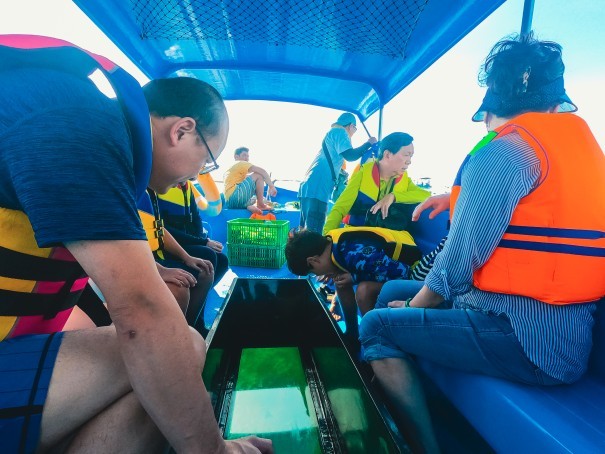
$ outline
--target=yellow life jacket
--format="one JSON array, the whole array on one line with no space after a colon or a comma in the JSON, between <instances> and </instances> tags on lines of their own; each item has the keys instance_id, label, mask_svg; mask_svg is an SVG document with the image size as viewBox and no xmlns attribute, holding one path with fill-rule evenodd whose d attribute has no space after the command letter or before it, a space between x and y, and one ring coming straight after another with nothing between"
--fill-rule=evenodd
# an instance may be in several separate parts
<instances>
[{"instance_id":1,"label":"yellow life jacket","mask_svg":"<svg viewBox=\"0 0 605 454\"><path fill-rule=\"evenodd\" d=\"M158 196L153 190L149 189L139 200L137 204L138 212L142 222L147 238L150 247L152 251L162 255L159 257L163 258L162 251L164 247L163 237L164 235L164 223L161 217L158 202Z\"/></svg>"},{"instance_id":2,"label":"yellow life jacket","mask_svg":"<svg viewBox=\"0 0 605 454\"><path fill-rule=\"evenodd\" d=\"M340 241L350 238L356 241L361 241L365 238L379 241L385 254L392 259L408 265L412 265L422 257L420 250L416 245L411 235L406 231L398 231L377 227L347 227L330 230L328 234L332 239L333 244L337 244ZM338 248L332 247L332 260L335 265L346 271L344 267L345 259L339 255Z\"/></svg>"},{"instance_id":3,"label":"yellow life jacket","mask_svg":"<svg viewBox=\"0 0 605 454\"><path fill-rule=\"evenodd\" d=\"M88 278L79 264L65 247L38 248L30 221L23 212L0 207L0 315L0 339L27 334L39 334L56 332L62 329L85 286Z\"/></svg>"},{"instance_id":4,"label":"yellow life jacket","mask_svg":"<svg viewBox=\"0 0 605 454\"><path fill-rule=\"evenodd\" d=\"M157 194L158 205L161 216L164 223L170 230L175 229L191 235L196 235L194 223L194 213L191 204L192 189L193 185L189 182L170 189L164 194ZM195 213L196 217L199 214Z\"/></svg>"}]
</instances>

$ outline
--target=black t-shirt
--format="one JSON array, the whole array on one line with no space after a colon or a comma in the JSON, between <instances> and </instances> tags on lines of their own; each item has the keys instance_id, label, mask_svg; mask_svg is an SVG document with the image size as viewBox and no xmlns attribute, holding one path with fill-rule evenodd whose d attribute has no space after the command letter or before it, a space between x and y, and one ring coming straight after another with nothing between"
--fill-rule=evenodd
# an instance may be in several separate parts
<instances>
[{"instance_id":1,"label":"black t-shirt","mask_svg":"<svg viewBox=\"0 0 605 454\"><path fill-rule=\"evenodd\" d=\"M21 69L0 72L0 207L24 211L32 224L39 247L48 247L79 240L146 239L136 208L132 150L124 118L117 102L100 93L91 82L58 71L39 69Z\"/></svg>"}]
</instances>

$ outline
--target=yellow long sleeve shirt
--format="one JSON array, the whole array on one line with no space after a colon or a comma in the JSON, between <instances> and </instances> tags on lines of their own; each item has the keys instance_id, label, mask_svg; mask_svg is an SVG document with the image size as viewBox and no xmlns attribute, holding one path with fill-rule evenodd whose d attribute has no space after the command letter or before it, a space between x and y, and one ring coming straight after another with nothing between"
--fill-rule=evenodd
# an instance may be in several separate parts
<instances>
[{"instance_id":1,"label":"yellow long sleeve shirt","mask_svg":"<svg viewBox=\"0 0 605 454\"><path fill-rule=\"evenodd\" d=\"M324 236L330 230L340 227L342 220L349 212L357 198L361 185L363 172L358 169L351 177L345 189L335 203L328 215L326 221L323 231ZM402 191L395 186L393 192L396 203L419 203L425 200L432 194L428 191L415 185L405 171L402 178L408 179L408 184L407 191ZM388 188L392 187L392 178L388 180L380 179L379 196L377 201L381 200L387 194Z\"/></svg>"}]
</instances>

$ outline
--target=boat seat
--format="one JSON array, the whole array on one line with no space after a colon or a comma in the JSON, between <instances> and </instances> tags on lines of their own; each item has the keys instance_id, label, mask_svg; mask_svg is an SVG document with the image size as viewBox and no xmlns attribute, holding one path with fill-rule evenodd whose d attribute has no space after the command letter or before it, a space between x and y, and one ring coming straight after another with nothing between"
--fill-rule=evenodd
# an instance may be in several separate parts
<instances>
[{"instance_id":1,"label":"boat seat","mask_svg":"<svg viewBox=\"0 0 605 454\"><path fill-rule=\"evenodd\" d=\"M496 452L605 452L605 301L601 301L597 310L593 336L593 346L588 373L579 381L573 384L553 387L533 387L495 378L461 372L440 366L425 360L419 361L422 370L434 382L444 395L463 415ZM419 247L425 252L432 249L446 233L447 217L444 212L431 222L424 212L412 233Z\"/></svg>"},{"instance_id":2,"label":"boat seat","mask_svg":"<svg viewBox=\"0 0 605 454\"><path fill-rule=\"evenodd\" d=\"M467 419L496 452L605 452L605 302L600 302L596 317L596 323L593 333L593 349L588 373L579 381L573 384L553 387L536 387L514 383L495 378L465 373L442 367L428 361L420 361L421 368L442 392Z\"/></svg>"}]
</instances>

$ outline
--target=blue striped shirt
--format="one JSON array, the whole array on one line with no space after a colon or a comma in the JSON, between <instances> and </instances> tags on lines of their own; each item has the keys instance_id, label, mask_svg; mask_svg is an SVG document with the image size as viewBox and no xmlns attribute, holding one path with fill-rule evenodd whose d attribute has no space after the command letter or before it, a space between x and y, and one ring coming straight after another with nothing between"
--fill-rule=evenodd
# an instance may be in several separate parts
<instances>
[{"instance_id":1,"label":"blue striped shirt","mask_svg":"<svg viewBox=\"0 0 605 454\"><path fill-rule=\"evenodd\" d=\"M425 282L430 289L452 302L454 307L507 315L515 333L529 359L544 372L553 377L568 383L575 381L585 372L592 344L593 313L597 304L551 305L526 297L481 291L472 286L473 273L489 259L504 234L519 200L533 189L540 176L540 163L531 147L516 134L510 134L492 142L469 159L462 173L462 189L457 201L448 238L442 252L437 256L434 265Z\"/></svg>"}]
</instances>

